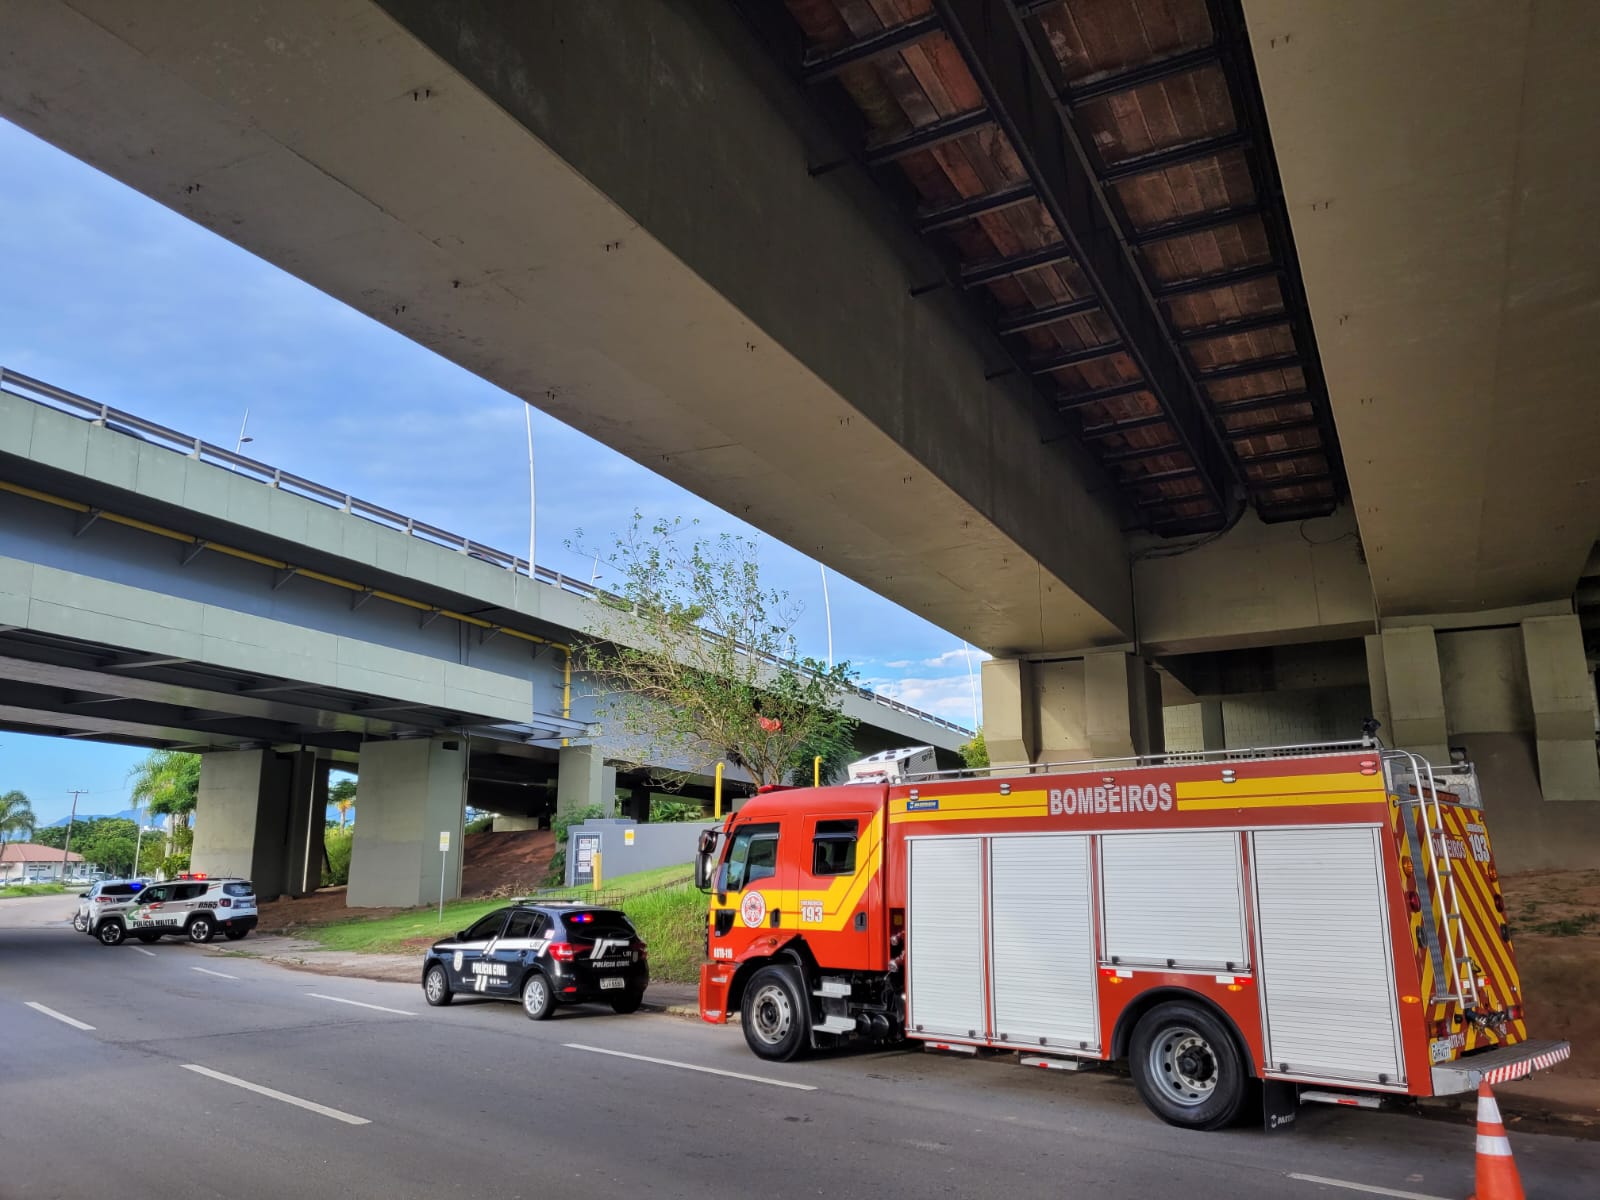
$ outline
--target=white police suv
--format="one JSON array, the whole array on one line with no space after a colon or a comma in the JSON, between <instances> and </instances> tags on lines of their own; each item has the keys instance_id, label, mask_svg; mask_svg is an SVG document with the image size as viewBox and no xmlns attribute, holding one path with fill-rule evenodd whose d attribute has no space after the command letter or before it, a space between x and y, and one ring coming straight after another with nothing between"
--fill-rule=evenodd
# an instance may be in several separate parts
<instances>
[{"instance_id":1,"label":"white police suv","mask_svg":"<svg viewBox=\"0 0 1600 1200\"><path fill-rule=\"evenodd\" d=\"M91 932L103 945L116 946L130 936L148 944L164 936L180 936L199 944L210 943L219 931L230 941L244 937L257 925L258 917L255 894L250 881L234 878L208 878L202 874L188 874L166 882L146 885L126 902L96 914Z\"/></svg>"}]
</instances>

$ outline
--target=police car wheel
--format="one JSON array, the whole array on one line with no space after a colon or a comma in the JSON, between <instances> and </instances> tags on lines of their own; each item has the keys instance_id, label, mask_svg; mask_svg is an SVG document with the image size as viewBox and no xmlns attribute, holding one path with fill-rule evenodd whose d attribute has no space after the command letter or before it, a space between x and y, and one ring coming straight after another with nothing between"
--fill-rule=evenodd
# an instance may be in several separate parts
<instances>
[{"instance_id":1,"label":"police car wheel","mask_svg":"<svg viewBox=\"0 0 1600 1200\"><path fill-rule=\"evenodd\" d=\"M101 923L96 932L97 939L106 946L115 946L121 944L125 937L125 930L119 921L109 920Z\"/></svg>"},{"instance_id":2,"label":"police car wheel","mask_svg":"<svg viewBox=\"0 0 1600 1200\"><path fill-rule=\"evenodd\" d=\"M1221 1021L1199 1005L1178 1001L1158 1005L1141 1019L1131 1038L1129 1062L1141 1099L1163 1120L1180 1127L1213 1131L1231 1124L1239 1117L1248 1095L1248 1080L1244 1059L1233 1036Z\"/></svg>"},{"instance_id":3,"label":"police car wheel","mask_svg":"<svg viewBox=\"0 0 1600 1200\"><path fill-rule=\"evenodd\" d=\"M545 1020L554 1008L554 998L549 983L541 972L535 971L525 980L522 991L522 1006L527 1016L534 1020Z\"/></svg>"},{"instance_id":4,"label":"police car wheel","mask_svg":"<svg viewBox=\"0 0 1600 1200\"><path fill-rule=\"evenodd\" d=\"M741 1008L741 1025L748 1045L757 1056L770 1061L789 1061L802 1053L809 1041L809 1006L796 971L790 967L771 965L760 969L751 977L744 991Z\"/></svg>"},{"instance_id":5,"label":"police car wheel","mask_svg":"<svg viewBox=\"0 0 1600 1200\"><path fill-rule=\"evenodd\" d=\"M624 1015L634 1013L641 1007L643 998L643 991L637 992L628 992L612 997L609 1002L614 1012L620 1015Z\"/></svg>"},{"instance_id":6,"label":"police car wheel","mask_svg":"<svg viewBox=\"0 0 1600 1200\"><path fill-rule=\"evenodd\" d=\"M141 932L136 935L138 941L145 944L151 944L159 940L160 935L156 933L145 933Z\"/></svg>"},{"instance_id":7,"label":"police car wheel","mask_svg":"<svg viewBox=\"0 0 1600 1200\"><path fill-rule=\"evenodd\" d=\"M198 944L206 944L213 940L215 933L215 925L211 918L203 914L194 918L190 923L187 930L187 934L191 942Z\"/></svg>"},{"instance_id":8,"label":"police car wheel","mask_svg":"<svg viewBox=\"0 0 1600 1200\"><path fill-rule=\"evenodd\" d=\"M444 968L436 964L428 969L424 977L423 986L426 1001L429 1005L438 1006L448 1005L453 997Z\"/></svg>"},{"instance_id":9,"label":"police car wheel","mask_svg":"<svg viewBox=\"0 0 1600 1200\"><path fill-rule=\"evenodd\" d=\"M72 927L79 932L85 931L85 922L81 915L75 914L72 920Z\"/></svg>"}]
</instances>

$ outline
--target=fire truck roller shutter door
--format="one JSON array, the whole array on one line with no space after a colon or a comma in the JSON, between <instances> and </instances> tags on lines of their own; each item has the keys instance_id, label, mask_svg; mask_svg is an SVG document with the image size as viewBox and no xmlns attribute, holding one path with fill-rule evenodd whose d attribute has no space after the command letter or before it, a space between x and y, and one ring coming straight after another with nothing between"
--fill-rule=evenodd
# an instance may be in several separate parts
<instances>
[{"instance_id":1,"label":"fire truck roller shutter door","mask_svg":"<svg viewBox=\"0 0 1600 1200\"><path fill-rule=\"evenodd\" d=\"M984 993L984 963L981 842L978 838L935 838L908 838L910 880L908 910L909 1031L914 1034L965 1038L985 1036L986 1028Z\"/></svg>"},{"instance_id":2,"label":"fire truck roller shutter door","mask_svg":"<svg viewBox=\"0 0 1600 1200\"><path fill-rule=\"evenodd\" d=\"M1253 834L1261 986L1266 1015L1267 1068L1293 1075L1393 1085L1403 1082L1403 1064L1378 830L1372 827L1268 830Z\"/></svg>"},{"instance_id":3,"label":"fire truck roller shutter door","mask_svg":"<svg viewBox=\"0 0 1600 1200\"><path fill-rule=\"evenodd\" d=\"M1227 971L1246 969L1248 961L1243 918L1244 907L1239 834L1227 831L1178 831L1154 833L1108 834L1101 839L1105 940L1104 955L1120 965Z\"/></svg>"},{"instance_id":4,"label":"fire truck roller shutter door","mask_svg":"<svg viewBox=\"0 0 1600 1200\"><path fill-rule=\"evenodd\" d=\"M995 1033L1009 1043L1038 1045L1067 1050L1097 1050L1099 1044L1089 842L1086 836L1028 835L994 838L990 845L991 926Z\"/></svg>"}]
</instances>

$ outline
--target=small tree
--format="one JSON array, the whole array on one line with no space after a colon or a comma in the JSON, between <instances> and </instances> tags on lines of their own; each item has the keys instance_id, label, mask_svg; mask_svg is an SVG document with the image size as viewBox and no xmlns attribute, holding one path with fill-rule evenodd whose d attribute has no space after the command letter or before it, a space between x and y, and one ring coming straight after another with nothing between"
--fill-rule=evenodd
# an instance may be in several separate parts
<instances>
[{"instance_id":1,"label":"small tree","mask_svg":"<svg viewBox=\"0 0 1600 1200\"><path fill-rule=\"evenodd\" d=\"M26 839L32 835L36 820L28 797L19 790L10 790L0 795L0 849L9 841L19 837Z\"/></svg>"},{"instance_id":2,"label":"small tree","mask_svg":"<svg viewBox=\"0 0 1600 1200\"><path fill-rule=\"evenodd\" d=\"M142 808L153 816L166 816L168 820L168 853L175 849L176 830L187 829L197 803L201 761L199 755L169 750L157 750L146 756L129 772L132 782L131 797L136 808Z\"/></svg>"},{"instance_id":3,"label":"small tree","mask_svg":"<svg viewBox=\"0 0 1600 1200\"><path fill-rule=\"evenodd\" d=\"M339 780L330 787L328 796L329 802L338 812L338 828L342 830L346 828L350 814L356 806L357 780L348 777Z\"/></svg>"},{"instance_id":4,"label":"small tree","mask_svg":"<svg viewBox=\"0 0 1600 1200\"><path fill-rule=\"evenodd\" d=\"M785 594L762 586L754 541L725 534L712 541L692 536L693 522L662 520L648 526L636 512L630 529L607 560L619 585L597 625L598 639L579 648L578 665L598 683L601 715L612 733L633 743L626 753L643 763L678 754L705 772L721 759L743 767L759 785L778 784L803 765L809 771L813 746L830 747L849 742L855 723L840 708L853 674L847 662L828 667L816 659L799 657L793 627L800 610Z\"/></svg>"},{"instance_id":5,"label":"small tree","mask_svg":"<svg viewBox=\"0 0 1600 1200\"><path fill-rule=\"evenodd\" d=\"M991 764L983 731L981 726L969 740L961 745L958 751L968 769L988 768Z\"/></svg>"}]
</instances>

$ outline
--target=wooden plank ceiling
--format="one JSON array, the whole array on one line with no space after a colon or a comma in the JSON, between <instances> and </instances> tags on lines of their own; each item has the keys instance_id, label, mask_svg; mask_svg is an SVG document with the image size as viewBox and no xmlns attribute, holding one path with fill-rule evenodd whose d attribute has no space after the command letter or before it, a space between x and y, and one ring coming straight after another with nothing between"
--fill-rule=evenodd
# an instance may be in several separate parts
<instances>
[{"instance_id":1,"label":"wooden plank ceiling","mask_svg":"<svg viewBox=\"0 0 1600 1200\"><path fill-rule=\"evenodd\" d=\"M1016 70L1034 72L1060 115L1059 135L1108 219L1063 233L1052 214L1066 211L1039 170L1040 146L1027 144L1029 124L1002 110L971 47L996 37L961 27L970 6L944 0L782 0L791 28L787 63L857 150L857 157L895 193L922 234L941 243L953 263L951 282L977 298L1046 403L1062 411L1117 484L1140 523L1161 534L1179 535L1223 528L1243 500L1269 521L1325 515L1344 494L1342 471L1237 0L991 0L1005 10L999 33L1017 39ZM1114 238L1115 259L1139 285L1123 294L1155 312L1143 325L1167 345L1141 348L1127 314L1115 312L1076 253L1092 237ZM1163 383L1147 363L1164 355L1182 365ZM1215 445L1197 448L1180 411L1192 413L1188 426Z\"/></svg>"}]
</instances>

